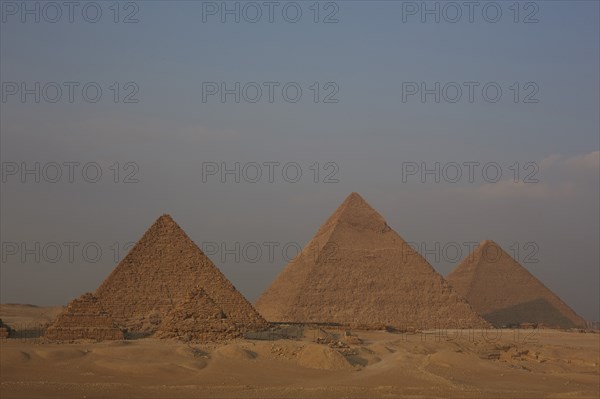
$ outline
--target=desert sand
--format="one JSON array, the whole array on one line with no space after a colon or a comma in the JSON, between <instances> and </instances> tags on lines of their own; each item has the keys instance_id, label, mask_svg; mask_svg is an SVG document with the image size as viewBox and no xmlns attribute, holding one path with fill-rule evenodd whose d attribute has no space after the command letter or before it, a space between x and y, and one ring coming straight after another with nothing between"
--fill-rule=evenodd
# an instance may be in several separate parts
<instances>
[{"instance_id":1,"label":"desert sand","mask_svg":"<svg viewBox=\"0 0 600 399\"><path fill-rule=\"evenodd\" d=\"M123 341L52 343L42 338L0 340L0 397L5 398L45 397L66 398L100 397L155 398L187 397L192 398L342 398L375 397L384 398L597 398L600 393L600 334L548 330L438 330L410 333L352 330L352 336L346 337L345 331L331 327L305 326L299 338L269 340L235 339L220 343L196 344L167 339L146 338ZM32 324L43 323L49 313L56 314L61 308L43 308L18 305L1 305L0 316L8 325L18 320Z\"/></svg>"}]
</instances>

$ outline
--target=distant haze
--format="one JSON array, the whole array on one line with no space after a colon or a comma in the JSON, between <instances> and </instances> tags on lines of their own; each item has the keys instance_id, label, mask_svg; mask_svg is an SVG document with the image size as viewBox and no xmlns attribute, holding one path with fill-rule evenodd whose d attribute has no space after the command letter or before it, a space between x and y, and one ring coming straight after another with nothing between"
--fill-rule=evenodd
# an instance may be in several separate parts
<instances>
[{"instance_id":1,"label":"distant haze","mask_svg":"<svg viewBox=\"0 0 600 399\"><path fill-rule=\"evenodd\" d=\"M501 21L491 24L478 16L474 22L438 23L403 14L402 2L338 2L337 23L321 23L332 10L320 8L319 24L305 2L301 21L220 22L219 15L202 22L201 2L138 2L137 23L116 23L105 2L101 22L22 23L19 16L8 15L0 25L0 76L3 86L0 120L3 178L0 195L2 258L0 273L0 303L62 304L99 285L129 248L160 215L168 212L249 300L254 301L350 192L359 192L407 242L414 243L437 271L446 276L476 242L492 238L585 319L600 320L600 203L599 48L598 3L585 1L538 2L537 23L522 23L527 11L522 9L516 24L506 2ZM303 90L297 103L282 97L282 88L291 81ZM232 95L206 95L224 82L227 90L240 83L240 102ZM440 81L439 95L407 95L424 83L427 90ZM489 96L499 86L503 95L496 103L482 97L482 87L491 82ZM40 83L39 103L32 94L11 93ZM97 103L82 98L83 86L91 97L97 85L103 90ZM469 102L468 82L477 82L475 99ZM69 101L66 82L76 82L73 102ZM273 103L268 97L269 82L276 82ZM263 91L263 98L252 103L257 84ZM60 101L52 102L57 85L64 91ZM457 86L462 88L462 98L453 103ZM120 20L132 10L121 9ZM475 169L469 181L469 164ZM288 85L292 97L296 86Z\"/></svg>"}]
</instances>

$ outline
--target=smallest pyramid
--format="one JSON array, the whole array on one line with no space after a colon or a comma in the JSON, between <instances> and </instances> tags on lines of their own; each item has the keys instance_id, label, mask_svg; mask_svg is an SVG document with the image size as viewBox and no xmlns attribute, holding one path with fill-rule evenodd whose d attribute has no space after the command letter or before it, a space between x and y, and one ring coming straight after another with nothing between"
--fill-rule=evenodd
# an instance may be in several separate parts
<instances>
[{"instance_id":1,"label":"smallest pyramid","mask_svg":"<svg viewBox=\"0 0 600 399\"><path fill-rule=\"evenodd\" d=\"M11 327L6 324L0 318L0 339L9 338L10 335L12 331Z\"/></svg>"},{"instance_id":2,"label":"smallest pyramid","mask_svg":"<svg viewBox=\"0 0 600 399\"><path fill-rule=\"evenodd\" d=\"M168 313L158 328L155 336L159 338L175 338L187 341L212 342L226 340L243 336L242 333L236 326L234 322L228 319L225 313L201 287L196 287L180 302Z\"/></svg>"},{"instance_id":3,"label":"smallest pyramid","mask_svg":"<svg viewBox=\"0 0 600 399\"><path fill-rule=\"evenodd\" d=\"M51 326L49 326L45 333L46 338L51 340L68 341L79 339L89 339L101 341L106 340L120 340L124 339L124 334L116 325L110 315L103 309L98 300L92 293L87 293L67 304L67 308L60 314Z\"/></svg>"}]
</instances>

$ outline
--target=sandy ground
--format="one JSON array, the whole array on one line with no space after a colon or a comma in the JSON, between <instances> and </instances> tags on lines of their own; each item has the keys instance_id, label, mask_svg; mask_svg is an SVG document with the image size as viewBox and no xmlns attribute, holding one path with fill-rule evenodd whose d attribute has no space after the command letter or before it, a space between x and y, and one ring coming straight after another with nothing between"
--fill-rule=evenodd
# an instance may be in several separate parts
<instances>
[{"instance_id":1,"label":"sandy ground","mask_svg":"<svg viewBox=\"0 0 600 399\"><path fill-rule=\"evenodd\" d=\"M33 305L21 304L0 304L0 320L14 328L34 328L42 324L49 323L65 308L60 306L54 307L41 307Z\"/></svg>"},{"instance_id":2,"label":"sandy ground","mask_svg":"<svg viewBox=\"0 0 600 399\"><path fill-rule=\"evenodd\" d=\"M0 340L0 398L44 397L63 398L125 397L130 398L297 398L362 398L366 397L395 398L598 398L600 394L600 334L567 332L553 330L435 331L413 334L398 334L381 331L353 331L354 337L346 340L343 331L327 329L338 344L317 344L314 338L326 336L317 330L306 328L302 339L254 340L237 340L222 344L202 345L150 338L128 341L95 343L85 342L62 344L48 343L41 339L16 339ZM37 311L29 309L30 321L35 319ZM8 323L11 317L1 312L0 317ZM37 312L48 314L48 309L39 308Z\"/></svg>"}]
</instances>

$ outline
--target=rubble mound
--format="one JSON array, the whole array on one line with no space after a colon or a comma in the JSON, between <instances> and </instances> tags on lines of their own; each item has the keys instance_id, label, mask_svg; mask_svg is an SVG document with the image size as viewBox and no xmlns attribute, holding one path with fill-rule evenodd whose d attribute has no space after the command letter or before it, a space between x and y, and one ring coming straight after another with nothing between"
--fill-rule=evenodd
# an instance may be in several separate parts
<instances>
[{"instance_id":1,"label":"rubble mound","mask_svg":"<svg viewBox=\"0 0 600 399\"><path fill-rule=\"evenodd\" d=\"M243 336L235 324L229 320L225 312L217 306L214 302L202 288L199 287L194 290L166 316L156 331L155 336L159 338L176 338L184 341L207 342L211 342L227 340Z\"/></svg>"},{"instance_id":2,"label":"rubble mound","mask_svg":"<svg viewBox=\"0 0 600 399\"><path fill-rule=\"evenodd\" d=\"M9 338L11 334L12 330L12 328L3 322L1 318L0 321L0 339L2 339Z\"/></svg>"}]
</instances>

